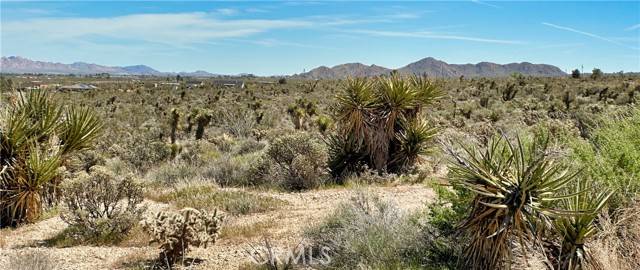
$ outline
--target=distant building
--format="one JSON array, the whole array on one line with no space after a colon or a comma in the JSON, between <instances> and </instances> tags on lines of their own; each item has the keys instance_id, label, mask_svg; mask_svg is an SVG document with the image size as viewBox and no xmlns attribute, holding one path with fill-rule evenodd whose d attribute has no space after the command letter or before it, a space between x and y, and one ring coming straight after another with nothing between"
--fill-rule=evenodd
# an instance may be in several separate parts
<instances>
[{"instance_id":1,"label":"distant building","mask_svg":"<svg viewBox=\"0 0 640 270\"><path fill-rule=\"evenodd\" d=\"M243 81L241 80L213 80L212 82L213 86L219 87L236 88L244 89L245 87L245 85Z\"/></svg>"},{"instance_id":2,"label":"distant building","mask_svg":"<svg viewBox=\"0 0 640 270\"><path fill-rule=\"evenodd\" d=\"M186 84L187 87L190 88L197 88L202 87L204 86L204 82L200 81L187 81Z\"/></svg>"},{"instance_id":3,"label":"distant building","mask_svg":"<svg viewBox=\"0 0 640 270\"><path fill-rule=\"evenodd\" d=\"M95 86L87 84L76 84L72 85L68 85L59 87L58 89L64 91L83 91L97 89L99 88Z\"/></svg>"},{"instance_id":4,"label":"distant building","mask_svg":"<svg viewBox=\"0 0 640 270\"><path fill-rule=\"evenodd\" d=\"M256 81L257 84L276 84L276 82L274 81Z\"/></svg>"},{"instance_id":5,"label":"distant building","mask_svg":"<svg viewBox=\"0 0 640 270\"><path fill-rule=\"evenodd\" d=\"M31 81L23 83L22 83L14 87L16 90L20 91L33 90L37 90L44 89L48 86L47 84L43 84L42 81L38 81L34 80L35 81Z\"/></svg>"}]
</instances>

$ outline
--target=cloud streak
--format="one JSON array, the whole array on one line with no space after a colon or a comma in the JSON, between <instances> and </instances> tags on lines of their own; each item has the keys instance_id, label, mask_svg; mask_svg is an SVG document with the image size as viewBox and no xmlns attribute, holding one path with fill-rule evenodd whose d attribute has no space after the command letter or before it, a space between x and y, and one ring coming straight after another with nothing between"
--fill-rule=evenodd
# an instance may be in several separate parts
<instances>
[{"instance_id":1,"label":"cloud streak","mask_svg":"<svg viewBox=\"0 0 640 270\"><path fill-rule=\"evenodd\" d=\"M635 48L624 44L609 38L604 37L596 34L583 31L575 29L570 27L557 25L551 23L543 22L542 24L546 26L566 31L575 33L586 36L603 41L620 46L632 49L638 50L638 48Z\"/></svg>"},{"instance_id":2,"label":"cloud streak","mask_svg":"<svg viewBox=\"0 0 640 270\"><path fill-rule=\"evenodd\" d=\"M633 25L625 29L626 31L630 31L638 29L640 29L640 24L635 24L637 25Z\"/></svg>"},{"instance_id":3,"label":"cloud streak","mask_svg":"<svg viewBox=\"0 0 640 270\"><path fill-rule=\"evenodd\" d=\"M478 0L471 0L471 2L477 4L491 7L496 8L503 8L500 6L496 5L486 2Z\"/></svg>"},{"instance_id":4,"label":"cloud streak","mask_svg":"<svg viewBox=\"0 0 640 270\"><path fill-rule=\"evenodd\" d=\"M17 42L28 40L41 42L56 42L91 39L95 37L132 42L142 42L168 44L172 44L177 47L200 43L206 43L227 38L242 38L271 31L283 29L311 29L365 23L369 20L353 20L327 17L321 18L267 19L223 19L217 18L221 13L227 15L235 14L236 10L227 9L209 13L202 12L184 13L138 14L106 18L40 18L25 20L3 22L2 33L3 38Z\"/></svg>"},{"instance_id":5,"label":"cloud streak","mask_svg":"<svg viewBox=\"0 0 640 270\"><path fill-rule=\"evenodd\" d=\"M368 30L355 30L347 32L356 33L370 35L374 36L391 37L419 38L428 39L454 40L486 43L503 44L508 44L512 45L517 44L525 44L526 42L514 40L493 39L467 36L438 33L422 31L418 32L410 32L390 31Z\"/></svg>"}]
</instances>

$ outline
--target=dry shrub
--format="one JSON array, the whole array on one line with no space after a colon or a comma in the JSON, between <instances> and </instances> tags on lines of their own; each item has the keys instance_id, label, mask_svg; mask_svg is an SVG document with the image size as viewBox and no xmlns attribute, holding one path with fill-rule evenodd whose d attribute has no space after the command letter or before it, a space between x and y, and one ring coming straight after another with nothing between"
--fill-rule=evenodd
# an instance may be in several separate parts
<instances>
[{"instance_id":1,"label":"dry shrub","mask_svg":"<svg viewBox=\"0 0 640 270\"><path fill-rule=\"evenodd\" d=\"M44 251L38 250L25 250L19 252L13 256L10 257L8 265L7 270L47 270L54 269L54 265L49 256Z\"/></svg>"},{"instance_id":2,"label":"dry shrub","mask_svg":"<svg viewBox=\"0 0 640 270\"><path fill-rule=\"evenodd\" d=\"M101 238L107 236L117 238L123 237L137 222L146 208L139 206L143 199L143 190L141 185L133 180L132 176L117 176L104 168L96 166L91 169L89 174L66 184L63 190L65 194L63 201L67 210L61 216L64 221L74 227L79 228L78 232L87 237L96 237Z\"/></svg>"},{"instance_id":3,"label":"dry shrub","mask_svg":"<svg viewBox=\"0 0 640 270\"><path fill-rule=\"evenodd\" d=\"M600 261L605 269L618 269L623 270L640 269L640 200L636 199L635 203L628 207L620 209L615 213L614 217L609 216L605 210L600 220L601 231L591 245L594 257Z\"/></svg>"},{"instance_id":4,"label":"dry shrub","mask_svg":"<svg viewBox=\"0 0 640 270\"><path fill-rule=\"evenodd\" d=\"M5 232L2 230L0 230L0 248L5 248L7 245L5 238L6 238Z\"/></svg>"}]
</instances>

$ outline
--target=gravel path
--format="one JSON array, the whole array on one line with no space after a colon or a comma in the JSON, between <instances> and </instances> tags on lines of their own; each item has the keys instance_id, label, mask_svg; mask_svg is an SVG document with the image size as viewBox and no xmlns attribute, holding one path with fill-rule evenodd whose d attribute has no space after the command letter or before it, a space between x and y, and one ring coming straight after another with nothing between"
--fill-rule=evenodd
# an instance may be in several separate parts
<instances>
[{"instance_id":1,"label":"gravel path","mask_svg":"<svg viewBox=\"0 0 640 270\"><path fill-rule=\"evenodd\" d=\"M366 187L358 189L349 189L345 188L318 190L300 193L288 193L260 192L260 194L274 197L289 202L286 206L271 212L229 218L225 226L250 226L258 222L271 224L265 229L273 245L280 249L295 246L300 240L304 229L319 222L340 204L360 192L375 194L383 199L395 202L403 209L408 211L420 209L428 201L435 197L434 191L422 185L403 185L390 187ZM0 249L0 269L9 269L12 256L33 257L42 256L48 257L55 269L75 270L86 269L125 269L131 267L131 263L142 262L154 258L159 251L153 246L133 247L100 247L78 246L66 248L52 248L42 247L43 241L56 235L65 229L66 225L58 216L37 223L24 226L17 229L0 231L0 237L4 238L5 246ZM188 269L236 269L243 264L251 262L245 252L249 245L261 241L262 234L249 237L235 237L231 239L222 238L214 245L207 248L195 248L189 254L189 258L198 258L199 262ZM149 205L148 214L152 214L170 206L147 201Z\"/></svg>"}]
</instances>

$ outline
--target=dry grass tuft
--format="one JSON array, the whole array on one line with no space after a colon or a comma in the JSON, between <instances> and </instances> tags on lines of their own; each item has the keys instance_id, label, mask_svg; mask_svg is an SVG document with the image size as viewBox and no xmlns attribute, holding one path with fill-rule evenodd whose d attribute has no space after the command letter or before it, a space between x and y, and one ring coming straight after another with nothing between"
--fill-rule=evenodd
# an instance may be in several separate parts
<instances>
[{"instance_id":1,"label":"dry grass tuft","mask_svg":"<svg viewBox=\"0 0 640 270\"><path fill-rule=\"evenodd\" d=\"M272 197L257 194L241 190L228 190L220 189L212 185L189 185L158 196L152 199L162 202L171 203L178 208L186 208L205 209L211 211L215 209L220 209L232 215L242 215L256 213L260 213L274 210L286 204L286 202Z\"/></svg>"},{"instance_id":2,"label":"dry grass tuft","mask_svg":"<svg viewBox=\"0 0 640 270\"><path fill-rule=\"evenodd\" d=\"M595 240L591 245L593 255L601 262L605 269L612 269L629 270L640 269L640 200L637 200L629 207L621 209L615 213L615 219L606 214L601 216L600 219L601 232L597 235Z\"/></svg>"},{"instance_id":3,"label":"dry grass tuft","mask_svg":"<svg viewBox=\"0 0 640 270\"><path fill-rule=\"evenodd\" d=\"M48 254L43 251L39 250L26 250L20 252L9 258L9 262L7 270L45 270L54 269L54 264Z\"/></svg>"},{"instance_id":4,"label":"dry grass tuft","mask_svg":"<svg viewBox=\"0 0 640 270\"><path fill-rule=\"evenodd\" d=\"M247 224L232 224L223 228L221 232L220 238L228 240L233 239L249 239L265 235L269 229L274 228L277 224L276 219L266 219L268 220L259 221Z\"/></svg>"}]
</instances>

